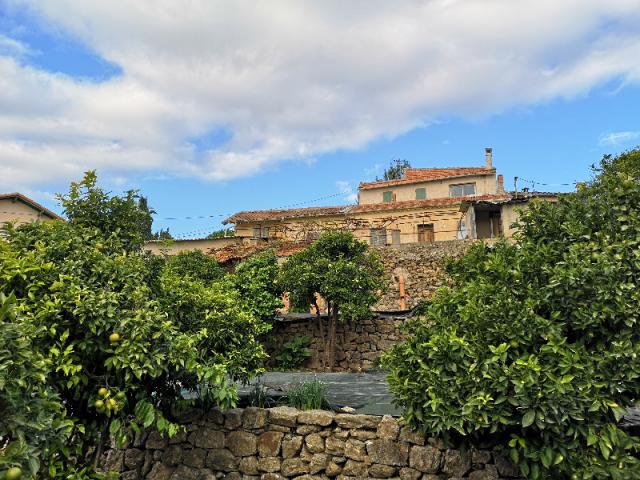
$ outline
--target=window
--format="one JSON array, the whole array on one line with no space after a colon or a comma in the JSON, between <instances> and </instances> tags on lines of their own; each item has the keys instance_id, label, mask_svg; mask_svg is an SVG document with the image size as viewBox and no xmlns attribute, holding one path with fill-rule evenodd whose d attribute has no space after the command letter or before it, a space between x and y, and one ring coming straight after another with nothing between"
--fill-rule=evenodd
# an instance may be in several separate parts
<instances>
[{"instance_id":1,"label":"window","mask_svg":"<svg viewBox=\"0 0 640 480\"><path fill-rule=\"evenodd\" d=\"M393 200L393 196L392 191L384 191L383 194L383 202L386 203L391 203Z\"/></svg>"},{"instance_id":2,"label":"window","mask_svg":"<svg viewBox=\"0 0 640 480\"><path fill-rule=\"evenodd\" d=\"M377 229L370 229L370 242L372 246L382 246L386 245L387 241L387 237L386 228L381 228Z\"/></svg>"},{"instance_id":3,"label":"window","mask_svg":"<svg viewBox=\"0 0 640 480\"><path fill-rule=\"evenodd\" d=\"M467 183L463 184L449 185L449 191L450 197L458 197L475 195L475 183Z\"/></svg>"},{"instance_id":4,"label":"window","mask_svg":"<svg viewBox=\"0 0 640 480\"><path fill-rule=\"evenodd\" d=\"M422 187L424 188L419 188L415 189L415 199L418 200L426 199L426 188Z\"/></svg>"},{"instance_id":5,"label":"window","mask_svg":"<svg viewBox=\"0 0 640 480\"><path fill-rule=\"evenodd\" d=\"M265 239L269 238L270 228L268 227L262 227L262 235L261 235L263 239Z\"/></svg>"},{"instance_id":6,"label":"window","mask_svg":"<svg viewBox=\"0 0 640 480\"><path fill-rule=\"evenodd\" d=\"M256 239L261 237L261 228L259 227L254 227L253 230L252 238Z\"/></svg>"}]
</instances>

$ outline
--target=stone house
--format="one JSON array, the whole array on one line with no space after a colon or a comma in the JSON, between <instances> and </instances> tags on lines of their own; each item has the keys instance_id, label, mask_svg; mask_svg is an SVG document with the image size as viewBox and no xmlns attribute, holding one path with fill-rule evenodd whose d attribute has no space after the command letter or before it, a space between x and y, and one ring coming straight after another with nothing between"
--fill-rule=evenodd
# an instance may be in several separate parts
<instances>
[{"instance_id":1,"label":"stone house","mask_svg":"<svg viewBox=\"0 0 640 480\"><path fill-rule=\"evenodd\" d=\"M17 225L38 221L64 220L60 216L26 196L20 193L12 193L0 194L0 227L5 223L11 222Z\"/></svg>"},{"instance_id":2,"label":"stone house","mask_svg":"<svg viewBox=\"0 0 640 480\"><path fill-rule=\"evenodd\" d=\"M316 239L322 231L329 229L349 229L358 238L376 246L470 239L487 239L512 236L511 224L517 219L517 208L523 208L533 198L555 201L557 197L554 193L505 192L502 175L497 175L493 163L491 148L485 148L485 166L475 167L424 168L408 168L400 179L360 183L358 191L358 201L356 205L249 211L237 212L222 223L234 223L236 237L248 240L273 240L306 241Z\"/></svg>"}]
</instances>

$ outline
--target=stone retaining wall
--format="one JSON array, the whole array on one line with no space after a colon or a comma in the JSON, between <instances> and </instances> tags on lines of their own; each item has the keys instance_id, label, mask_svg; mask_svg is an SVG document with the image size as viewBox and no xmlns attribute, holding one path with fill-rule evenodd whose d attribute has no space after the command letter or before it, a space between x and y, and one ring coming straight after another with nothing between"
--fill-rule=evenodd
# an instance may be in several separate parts
<instances>
[{"instance_id":1,"label":"stone retaining wall","mask_svg":"<svg viewBox=\"0 0 640 480\"><path fill-rule=\"evenodd\" d=\"M187 430L170 439L164 438L156 432L139 436L130 447L121 450L113 449L106 452L101 465L105 471L119 471L121 480L212 480L218 478L237 480L333 479L346 480L364 479L439 480L451 479L492 480L517 477L517 469L494 451L488 450L459 451L445 448L439 440L423 437L415 432L403 430L399 422L389 416L357 415L316 410L301 411L288 407L261 409L260 408L232 409L223 414L215 409L205 414L195 411L183 417Z\"/></svg>"},{"instance_id":2,"label":"stone retaining wall","mask_svg":"<svg viewBox=\"0 0 640 480\"><path fill-rule=\"evenodd\" d=\"M365 371L376 367L382 353L404 338L401 328L406 319L399 317L376 317L337 325L336 363L334 371ZM309 320L292 320L276 322L273 329L264 339L264 343L271 358L271 367L275 364L275 357L281 350L284 344L296 337L306 335L311 337L310 349L312 355L301 367L307 369L317 371L323 370L322 359L324 354L325 344L324 338L320 338L317 318Z\"/></svg>"},{"instance_id":3,"label":"stone retaining wall","mask_svg":"<svg viewBox=\"0 0 640 480\"><path fill-rule=\"evenodd\" d=\"M400 276L404 278L405 300L405 308L412 309L422 301L430 298L437 289L447 283L448 280L443 270L443 261L450 257L459 258L474 242L457 240L424 244L409 244L396 247L375 248L382 260L387 278L387 285L384 292L379 301L373 308L378 311L395 311L402 310L401 305Z\"/></svg>"}]
</instances>

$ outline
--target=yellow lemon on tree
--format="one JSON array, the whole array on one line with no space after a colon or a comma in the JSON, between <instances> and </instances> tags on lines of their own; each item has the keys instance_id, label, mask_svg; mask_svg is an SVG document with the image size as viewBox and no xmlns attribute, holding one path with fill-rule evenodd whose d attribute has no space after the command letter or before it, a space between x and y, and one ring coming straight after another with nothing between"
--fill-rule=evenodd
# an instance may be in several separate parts
<instances>
[{"instance_id":1,"label":"yellow lemon on tree","mask_svg":"<svg viewBox=\"0 0 640 480\"><path fill-rule=\"evenodd\" d=\"M7 480L17 480L21 478L22 474L22 470L18 467L11 467L6 471L5 478Z\"/></svg>"},{"instance_id":2,"label":"yellow lemon on tree","mask_svg":"<svg viewBox=\"0 0 640 480\"><path fill-rule=\"evenodd\" d=\"M102 397L106 397L108 393L108 390L104 387L103 387L98 390L98 394Z\"/></svg>"},{"instance_id":3,"label":"yellow lemon on tree","mask_svg":"<svg viewBox=\"0 0 640 480\"><path fill-rule=\"evenodd\" d=\"M104 402L101 400L96 400L94 404L95 407L99 409L104 407Z\"/></svg>"},{"instance_id":4,"label":"yellow lemon on tree","mask_svg":"<svg viewBox=\"0 0 640 480\"><path fill-rule=\"evenodd\" d=\"M120 335L116 332L113 332L109 337L109 339L110 343L115 344L113 343L118 343L121 339Z\"/></svg>"}]
</instances>

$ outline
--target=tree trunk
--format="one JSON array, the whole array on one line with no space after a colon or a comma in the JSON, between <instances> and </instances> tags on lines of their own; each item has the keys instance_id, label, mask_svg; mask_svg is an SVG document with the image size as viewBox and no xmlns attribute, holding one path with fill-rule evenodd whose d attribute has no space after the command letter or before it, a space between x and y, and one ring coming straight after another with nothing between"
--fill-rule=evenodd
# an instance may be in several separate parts
<instances>
[{"instance_id":1,"label":"tree trunk","mask_svg":"<svg viewBox=\"0 0 640 480\"><path fill-rule=\"evenodd\" d=\"M337 325L338 309L336 304L333 304L328 312L329 318L329 329L328 336L329 336L327 348L328 348L328 359L327 363L330 369L333 370L335 366L336 346L336 333Z\"/></svg>"},{"instance_id":2,"label":"tree trunk","mask_svg":"<svg viewBox=\"0 0 640 480\"><path fill-rule=\"evenodd\" d=\"M320 364L320 368L324 370L326 367L326 346L324 328L323 320L321 314L320 308L316 300L314 300L314 304L316 311L316 316L318 328L318 337L319 341L325 343L325 349L322 355L318 355Z\"/></svg>"}]
</instances>

